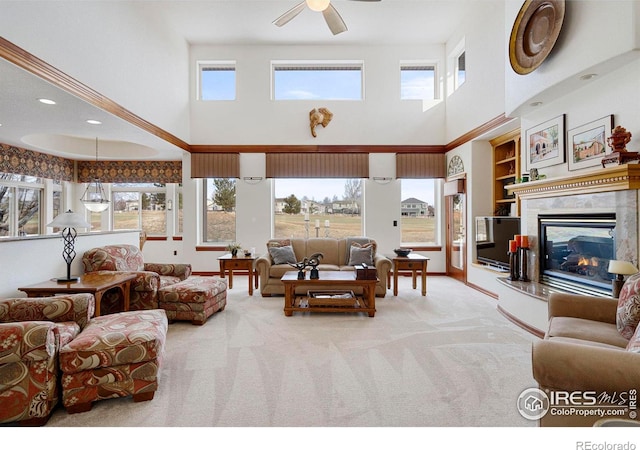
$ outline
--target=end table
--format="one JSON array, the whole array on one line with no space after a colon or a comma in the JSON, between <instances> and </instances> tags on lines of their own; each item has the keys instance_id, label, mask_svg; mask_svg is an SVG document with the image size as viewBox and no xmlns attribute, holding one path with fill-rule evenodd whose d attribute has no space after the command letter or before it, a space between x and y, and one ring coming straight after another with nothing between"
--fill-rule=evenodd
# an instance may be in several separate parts
<instances>
[{"instance_id":1,"label":"end table","mask_svg":"<svg viewBox=\"0 0 640 450\"><path fill-rule=\"evenodd\" d=\"M241 255L233 256L229 253L218 258L220 269L220 274L221 278L225 279L225 274L228 270L229 278L229 283L228 288L233 289L233 270L247 270L249 275L248 288L249 295L253 295L254 282L256 290L258 287L258 274L254 267L256 257L255 255L247 256Z\"/></svg>"}]
</instances>

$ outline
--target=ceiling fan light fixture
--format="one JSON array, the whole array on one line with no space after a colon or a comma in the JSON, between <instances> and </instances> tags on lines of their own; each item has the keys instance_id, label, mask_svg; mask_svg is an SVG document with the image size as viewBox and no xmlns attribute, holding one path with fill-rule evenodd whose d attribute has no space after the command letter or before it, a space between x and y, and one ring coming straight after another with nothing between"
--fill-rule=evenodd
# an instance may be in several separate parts
<instances>
[{"instance_id":1,"label":"ceiling fan light fixture","mask_svg":"<svg viewBox=\"0 0 640 450\"><path fill-rule=\"evenodd\" d=\"M306 0L306 3L309 8L314 11L321 12L328 8L330 4L330 0Z\"/></svg>"}]
</instances>

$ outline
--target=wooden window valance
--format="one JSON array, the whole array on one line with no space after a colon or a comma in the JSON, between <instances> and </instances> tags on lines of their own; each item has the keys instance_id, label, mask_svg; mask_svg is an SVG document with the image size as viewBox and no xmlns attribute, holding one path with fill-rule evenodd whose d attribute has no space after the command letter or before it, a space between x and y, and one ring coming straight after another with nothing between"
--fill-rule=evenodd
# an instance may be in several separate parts
<instances>
[{"instance_id":1,"label":"wooden window valance","mask_svg":"<svg viewBox=\"0 0 640 450\"><path fill-rule=\"evenodd\" d=\"M191 153L191 178L240 178L240 172L239 153Z\"/></svg>"},{"instance_id":2,"label":"wooden window valance","mask_svg":"<svg viewBox=\"0 0 640 450\"><path fill-rule=\"evenodd\" d=\"M267 153L266 158L266 178L369 178L369 155L365 153Z\"/></svg>"},{"instance_id":3,"label":"wooden window valance","mask_svg":"<svg viewBox=\"0 0 640 450\"><path fill-rule=\"evenodd\" d=\"M396 178L412 178L416 179L429 178L446 178L446 158L444 153L400 153L396 155Z\"/></svg>"},{"instance_id":4,"label":"wooden window valance","mask_svg":"<svg viewBox=\"0 0 640 450\"><path fill-rule=\"evenodd\" d=\"M77 161L77 181L81 183L87 183L98 177L102 183L182 183L182 161Z\"/></svg>"}]
</instances>

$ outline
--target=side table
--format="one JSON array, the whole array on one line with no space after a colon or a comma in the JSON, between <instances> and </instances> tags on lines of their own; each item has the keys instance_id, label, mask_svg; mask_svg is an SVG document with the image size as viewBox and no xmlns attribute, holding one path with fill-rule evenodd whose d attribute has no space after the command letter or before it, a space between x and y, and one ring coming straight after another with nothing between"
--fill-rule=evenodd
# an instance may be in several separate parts
<instances>
[{"instance_id":1,"label":"side table","mask_svg":"<svg viewBox=\"0 0 640 450\"><path fill-rule=\"evenodd\" d=\"M225 278L225 274L228 270L229 280L228 288L233 289L233 270L247 270L249 275L248 288L249 295L253 295L254 282L256 290L258 287L258 274L254 267L256 258L255 255L247 256L241 255L233 256L229 253L218 258L221 278Z\"/></svg>"},{"instance_id":2,"label":"side table","mask_svg":"<svg viewBox=\"0 0 640 450\"><path fill-rule=\"evenodd\" d=\"M54 279L17 289L26 293L28 297L51 296L60 294L87 293L93 294L95 299L95 317L100 316L101 300L105 292L113 288L117 288L121 290L124 301L123 310L128 312L130 300L130 290L131 282L135 279L137 275L133 273L117 272L106 272L92 272L82 275L78 281L64 282L58 282Z\"/></svg>"},{"instance_id":3,"label":"side table","mask_svg":"<svg viewBox=\"0 0 640 450\"><path fill-rule=\"evenodd\" d=\"M417 254L410 253L409 255L405 257L395 256L391 257L393 264L393 288L394 296L397 296L398 292L398 273L402 270L410 270L412 274L413 289L416 289L417 285L417 273L420 272L421 276L421 290L422 296L426 296L427 288L427 280L426 278L428 262L430 258Z\"/></svg>"}]
</instances>

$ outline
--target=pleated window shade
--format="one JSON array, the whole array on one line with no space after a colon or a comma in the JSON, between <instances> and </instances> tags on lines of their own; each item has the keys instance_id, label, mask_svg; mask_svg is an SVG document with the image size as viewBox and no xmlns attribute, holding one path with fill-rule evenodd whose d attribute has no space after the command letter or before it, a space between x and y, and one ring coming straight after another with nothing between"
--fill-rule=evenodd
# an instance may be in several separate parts
<instances>
[{"instance_id":1,"label":"pleated window shade","mask_svg":"<svg viewBox=\"0 0 640 450\"><path fill-rule=\"evenodd\" d=\"M267 153L266 158L266 178L369 178L369 155L365 153Z\"/></svg>"},{"instance_id":2,"label":"pleated window shade","mask_svg":"<svg viewBox=\"0 0 640 450\"><path fill-rule=\"evenodd\" d=\"M416 179L429 178L446 178L446 159L444 154L436 153L400 153L396 155L396 178L412 178Z\"/></svg>"},{"instance_id":3,"label":"pleated window shade","mask_svg":"<svg viewBox=\"0 0 640 450\"><path fill-rule=\"evenodd\" d=\"M191 153L191 178L240 178L239 153Z\"/></svg>"}]
</instances>

